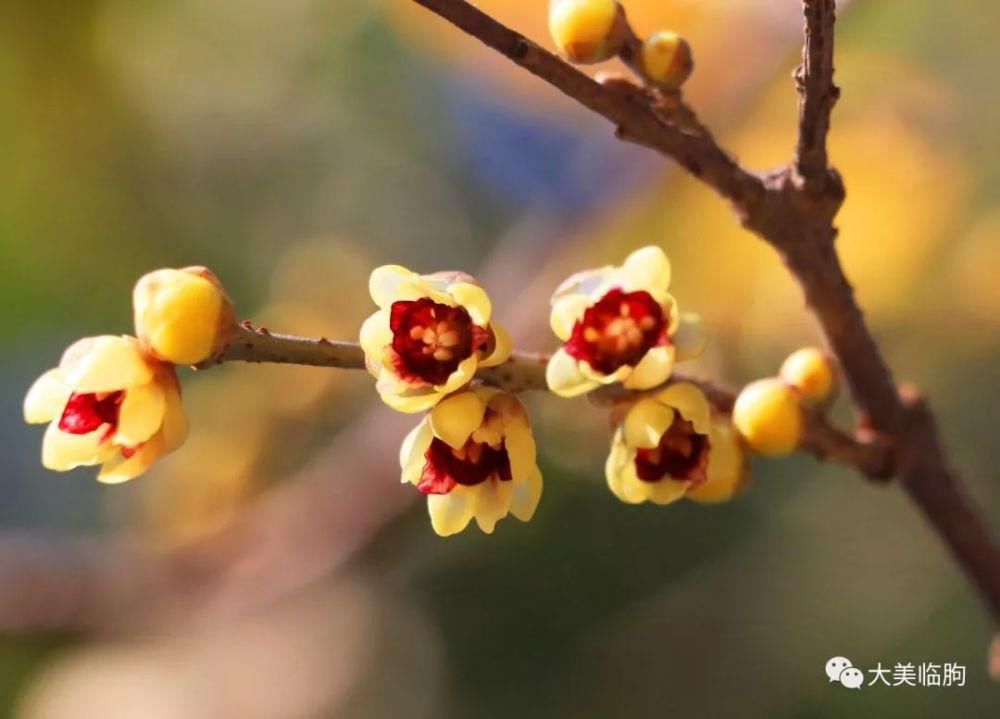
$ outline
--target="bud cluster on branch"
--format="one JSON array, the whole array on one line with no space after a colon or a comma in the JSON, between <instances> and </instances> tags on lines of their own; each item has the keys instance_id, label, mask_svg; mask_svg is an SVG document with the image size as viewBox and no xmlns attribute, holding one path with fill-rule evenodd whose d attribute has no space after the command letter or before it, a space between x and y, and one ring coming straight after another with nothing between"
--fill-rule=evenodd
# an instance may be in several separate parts
<instances>
[{"instance_id":1,"label":"bud cluster on branch","mask_svg":"<svg viewBox=\"0 0 1000 719\"><path fill-rule=\"evenodd\" d=\"M567 398L593 393L615 426L604 474L612 493L624 502L668 504L685 497L700 502L722 502L735 496L749 482L745 448L773 455L790 453L803 444L804 421L799 401L826 402L835 384L832 366L818 350L803 350L790 357L774 390L753 382L733 403L727 398L717 406L698 382L675 377L675 364L696 358L705 346L698 316L682 312L670 292L671 265L660 247L645 247L630 254L621 265L582 271L566 279L551 296L550 325L562 346L545 360L519 364L508 333L493 321L492 299L471 275L453 271L422 275L392 264L373 270L368 290L379 309L360 326L359 344L302 341L236 324L232 303L216 276L204 268L158 270L139 279L133 297L137 337L88 337L69 348L58 367L45 373L27 393L24 412L28 422L50 422L43 444L43 465L58 471L99 464L102 483L124 482L146 471L157 458L181 446L187 431L175 365L204 365L236 359L315 364L348 369L367 369L384 404L402 413L426 413L399 449L402 478L427 496L432 528L443 537L461 531L473 520L488 534L509 513L525 522L533 516L542 495L542 481L530 419L517 393L540 387Z\"/></svg>"}]
</instances>

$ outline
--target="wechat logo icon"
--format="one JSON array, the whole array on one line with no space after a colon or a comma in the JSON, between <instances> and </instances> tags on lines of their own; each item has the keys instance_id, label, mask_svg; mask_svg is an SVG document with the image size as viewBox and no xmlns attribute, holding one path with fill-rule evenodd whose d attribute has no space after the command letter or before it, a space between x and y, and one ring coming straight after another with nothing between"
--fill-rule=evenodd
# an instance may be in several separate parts
<instances>
[{"instance_id":1,"label":"wechat logo icon","mask_svg":"<svg viewBox=\"0 0 1000 719\"><path fill-rule=\"evenodd\" d=\"M848 689L860 689L863 685L865 676L863 671L853 666L850 660L844 657L838 656L830 659L826 662L825 670L830 682L838 682Z\"/></svg>"}]
</instances>

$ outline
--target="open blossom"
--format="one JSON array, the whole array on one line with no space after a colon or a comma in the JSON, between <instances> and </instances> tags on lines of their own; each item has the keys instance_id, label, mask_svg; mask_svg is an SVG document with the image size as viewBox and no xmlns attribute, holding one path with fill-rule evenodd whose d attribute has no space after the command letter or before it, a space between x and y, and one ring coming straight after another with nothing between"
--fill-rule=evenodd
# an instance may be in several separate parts
<instances>
[{"instance_id":1,"label":"open blossom","mask_svg":"<svg viewBox=\"0 0 1000 719\"><path fill-rule=\"evenodd\" d=\"M176 449L184 440L187 430L176 372L172 365L158 361L143 352L139 342L133 337L99 336L79 340L66 350L58 367L45 372L29 390L24 403L24 419L30 423L50 423L43 440L42 463L47 469L66 472L77 467L103 465L97 479L106 483L124 482L145 472L157 458Z\"/></svg>"},{"instance_id":2,"label":"open blossom","mask_svg":"<svg viewBox=\"0 0 1000 719\"><path fill-rule=\"evenodd\" d=\"M668 259L659 247L646 247L632 253L621 267L611 266L579 273L566 280L553 294L550 325L564 345L551 357L546 374L549 389L564 397L578 396L604 385L619 382L629 389L649 389L664 383L670 376L675 362L696 356L701 352L702 344L697 317L680 315L674 298L668 293L671 272Z\"/></svg>"},{"instance_id":3,"label":"open blossom","mask_svg":"<svg viewBox=\"0 0 1000 719\"><path fill-rule=\"evenodd\" d=\"M371 296L380 309L365 321L360 331L360 342L365 352L368 369L377 380L376 387L384 402L397 411L412 413L425 411L470 382L479 367L489 367L504 363L511 353L511 344L507 333L491 322L492 304L487 294L469 275L453 272L419 275L399 266L382 266L373 271L369 285Z\"/></svg>"},{"instance_id":4,"label":"open blossom","mask_svg":"<svg viewBox=\"0 0 1000 719\"><path fill-rule=\"evenodd\" d=\"M400 454L403 481L412 483L428 497L428 507L433 529L443 537L462 531L474 517L482 532L492 533L497 522L510 513L522 521L528 521L533 516L542 492L542 476L536 464L536 448L526 410L514 395L490 388L478 387L454 394L438 404L404 440Z\"/></svg>"},{"instance_id":5,"label":"open blossom","mask_svg":"<svg viewBox=\"0 0 1000 719\"><path fill-rule=\"evenodd\" d=\"M735 434L727 424L713 420L707 398L694 384L676 383L650 397L641 399L630 408L615 433L606 466L606 478L613 493L624 502L636 504L649 500L662 506L686 496L697 501L716 502L729 499L742 488L747 479L744 457Z\"/></svg>"}]
</instances>

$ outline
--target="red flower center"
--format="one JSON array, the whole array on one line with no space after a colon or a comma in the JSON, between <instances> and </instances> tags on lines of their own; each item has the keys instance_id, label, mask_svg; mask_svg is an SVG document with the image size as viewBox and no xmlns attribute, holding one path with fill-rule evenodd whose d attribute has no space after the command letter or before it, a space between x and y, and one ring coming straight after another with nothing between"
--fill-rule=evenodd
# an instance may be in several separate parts
<instances>
[{"instance_id":1,"label":"red flower center","mask_svg":"<svg viewBox=\"0 0 1000 719\"><path fill-rule=\"evenodd\" d=\"M606 293L600 300L585 311L583 317L575 323L570 339L565 343L565 351L576 359L588 362L592 368L604 374L611 374L624 365L635 366L650 349L668 343L667 325L662 308L647 291L624 292L618 287Z\"/></svg>"},{"instance_id":2,"label":"red flower center","mask_svg":"<svg viewBox=\"0 0 1000 719\"><path fill-rule=\"evenodd\" d=\"M434 438L425 455L426 461L418 487L423 494L447 494L458 484L469 486L478 485L494 477L501 481L510 481L512 477L509 456L503 443L497 448L469 439L461 449L456 450L440 439Z\"/></svg>"},{"instance_id":3,"label":"red flower center","mask_svg":"<svg viewBox=\"0 0 1000 719\"><path fill-rule=\"evenodd\" d=\"M461 307L452 307L434 302L426 297L413 301L397 301L392 304L390 316L390 328L393 334L392 348L396 356L396 369L402 378L434 385L443 385L461 362L489 343L489 335L485 330L473 323L467 311Z\"/></svg>"},{"instance_id":4,"label":"red flower center","mask_svg":"<svg viewBox=\"0 0 1000 719\"><path fill-rule=\"evenodd\" d=\"M638 478L647 482L656 482L668 477L677 480L699 484L707 479L707 470L710 446L708 437L696 432L692 424L677 414L671 426L663 435L658 446L651 449L638 449L635 461Z\"/></svg>"},{"instance_id":5,"label":"red flower center","mask_svg":"<svg viewBox=\"0 0 1000 719\"><path fill-rule=\"evenodd\" d=\"M121 405L125 397L125 390L109 393L73 393L67 402L59 423L59 429L70 434L79 435L89 434L106 425L110 426L106 436L112 435L115 431L118 424Z\"/></svg>"}]
</instances>

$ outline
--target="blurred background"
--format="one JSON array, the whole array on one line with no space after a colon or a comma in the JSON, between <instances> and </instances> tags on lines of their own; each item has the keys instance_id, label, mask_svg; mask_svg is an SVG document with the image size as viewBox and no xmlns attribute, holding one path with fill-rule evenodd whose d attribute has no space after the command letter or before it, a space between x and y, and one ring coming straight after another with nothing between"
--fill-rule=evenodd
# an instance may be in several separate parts
<instances>
[{"instance_id":1,"label":"blurred background","mask_svg":"<svg viewBox=\"0 0 1000 719\"><path fill-rule=\"evenodd\" d=\"M582 401L529 397L546 483L541 507L530 525L506 519L491 538L471 529L446 541L431 533L422 497L398 483L395 448L415 419L381 410L367 376L306 368L229 366L181 376L193 434L184 447L137 482L104 488L85 470L55 476L38 465L41 430L21 424L21 402L28 386L77 336L131 332L130 289L138 275L156 267L206 264L220 274L244 316L275 330L350 339L372 307L364 287L372 266L393 261L424 271L459 268L477 272L521 348L550 349L546 303L551 288L570 270L622 259L632 248L656 242L672 257L678 302L706 319L710 349L689 371L737 384L775 372L785 354L819 337L774 253L740 229L725 203L649 152L614 141L607 125L406 0L74 0L0 0L0 716L20 719L430 717L685 717L998 716L1000 691L985 669L992 624L974 592L902 494L806 458L756 462L749 493L726 506L624 506L610 495L602 477L608 419ZM837 78L844 91L834 117L831 152L849 187L838 244L870 321L899 377L919 383L933 398L952 455L994 528L1000 527L995 421L1000 393L1000 88L992 72L1000 60L1000 5L986 0L855 0L838 21ZM786 163L794 144L795 100L791 79L802 39L798 3L788 0L626 0L638 32L672 28L691 39L697 64L688 95L723 141L753 168ZM826 681L824 663L843 654L859 666L956 662L968 667L966 687L845 690ZM477 4L536 40L548 44L544 0L482 0Z\"/></svg>"}]
</instances>

